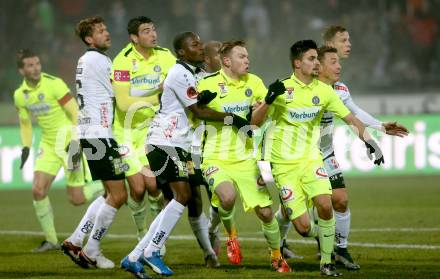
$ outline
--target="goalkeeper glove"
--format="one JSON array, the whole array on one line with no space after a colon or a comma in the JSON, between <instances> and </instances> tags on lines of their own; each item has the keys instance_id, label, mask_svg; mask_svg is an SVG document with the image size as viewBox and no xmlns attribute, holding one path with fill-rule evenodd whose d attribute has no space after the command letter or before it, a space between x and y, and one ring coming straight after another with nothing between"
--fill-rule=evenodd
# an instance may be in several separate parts
<instances>
[{"instance_id":1,"label":"goalkeeper glove","mask_svg":"<svg viewBox=\"0 0 440 279\"><path fill-rule=\"evenodd\" d=\"M370 160L373 160L373 153L374 155L374 164L379 165L383 163L384 163L384 158L382 152L380 148L374 140L370 139L366 141L365 140L365 144L367 149L367 155Z\"/></svg>"},{"instance_id":2,"label":"goalkeeper glove","mask_svg":"<svg viewBox=\"0 0 440 279\"><path fill-rule=\"evenodd\" d=\"M22 148L21 159L20 169L22 169L29 156L30 150L30 148L25 146L25 147Z\"/></svg>"},{"instance_id":3,"label":"goalkeeper glove","mask_svg":"<svg viewBox=\"0 0 440 279\"><path fill-rule=\"evenodd\" d=\"M198 94L197 99L197 103L200 105L206 105L210 103L217 95L217 93L216 92L212 92L208 90L204 90Z\"/></svg>"},{"instance_id":4,"label":"goalkeeper glove","mask_svg":"<svg viewBox=\"0 0 440 279\"><path fill-rule=\"evenodd\" d=\"M265 98L265 100L266 104L270 105L271 104L275 101L276 97L284 93L286 89L283 83L277 79L275 82L269 85L268 92Z\"/></svg>"}]
</instances>

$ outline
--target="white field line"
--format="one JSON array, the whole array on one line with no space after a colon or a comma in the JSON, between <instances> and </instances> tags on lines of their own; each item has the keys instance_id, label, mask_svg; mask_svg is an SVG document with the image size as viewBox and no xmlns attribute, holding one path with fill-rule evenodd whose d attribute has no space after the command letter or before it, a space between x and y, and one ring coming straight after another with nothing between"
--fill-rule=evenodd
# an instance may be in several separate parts
<instances>
[{"instance_id":1,"label":"white field line","mask_svg":"<svg viewBox=\"0 0 440 279\"><path fill-rule=\"evenodd\" d=\"M397 244L375 243L350 242L350 246L360 247L377 248L405 249L437 250L440 249L440 245L416 244ZM33 231L4 230L0 230L0 235L27 236L43 236L43 232ZM136 235L132 234L109 234L105 236L106 238L121 239L136 239ZM195 240L194 235L172 235L169 239L178 240ZM289 242L293 243L309 245L316 245L316 240L306 240L308 239L300 240L295 239L293 240L289 240ZM239 240L242 241L265 242L266 241L263 237L259 238L255 237L239 237ZM59 236L66 237L70 235L69 233L58 233ZM221 239L226 240L223 236Z\"/></svg>"}]
</instances>

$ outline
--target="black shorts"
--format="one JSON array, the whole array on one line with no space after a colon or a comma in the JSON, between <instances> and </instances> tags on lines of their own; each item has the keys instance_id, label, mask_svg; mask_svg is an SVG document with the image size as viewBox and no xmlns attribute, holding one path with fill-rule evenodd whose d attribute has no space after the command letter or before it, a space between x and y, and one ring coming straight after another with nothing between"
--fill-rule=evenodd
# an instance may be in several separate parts
<instances>
[{"instance_id":1,"label":"black shorts","mask_svg":"<svg viewBox=\"0 0 440 279\"><path fill-rule=\"evenodd\" d=\"M204 178L203 173L201 169L201 156L196 154L191 153L191 158L192 164L194 168L194 174L189 173L189 182L192 187L203 185L208 186Z\"/></svg>"},{"instance_id":2,"label":"black shorts","mask_svg":"<svg viewBox=\"0 0 440 279\"><path fill-rule=\"evenodd\" d=\"M100 180L104 181L113 180L122 180L126 178L124 172L129 168L127 164L123 163L121 156L118 150L118 144L113 138L92 138L90 139L81 139L80 142L84 153L86 157L91 174L93 180Z\"/></svg>"},{"instance_id":3,"label":"black shorts","mask_svg":"<svg viewBox=\"0 0 440 279\"><path fill-rule=\"evenodd\" d=\"M148 151L147 158L149 162L150 168L153 172L156 178L158 185L161 186L168 184L172 182L183 181L189 182L189 175L195 174L191 159L190 154L181 148L170 146L148 145L147 148Z\"/></svg>"}]
</instances>

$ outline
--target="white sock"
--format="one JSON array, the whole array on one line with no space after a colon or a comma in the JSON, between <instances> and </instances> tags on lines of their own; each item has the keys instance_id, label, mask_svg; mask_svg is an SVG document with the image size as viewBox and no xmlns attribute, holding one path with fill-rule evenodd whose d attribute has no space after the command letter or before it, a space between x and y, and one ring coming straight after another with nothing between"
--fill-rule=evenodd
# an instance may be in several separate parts
<instances>
[{"instance_id":1,"label":"white sock","mask_svg":"<svg viewBox=\"0 0 440 279\"><path fill-rule=\"evenodd\" d=\"M292 225L291 221L282 214L281 208L279 208L277 212L275 214L276 219L278 223L280 232L280 247L282 246L283 242L284 238L285 240L287 236L290 229Z\"/></svg>"},{"instance_id":2,"label":"white sock","mask_svg":"<svg viewBox=\"0 0 440 279\"><path fill-rule=\"evenodd\" d=\"M217 233L219 229L219 225L221 222L221 220L219 214L214 210L212 206L209 207L210 218L208 221L209 233Z\"/></svg>"},{"instance_id":3,"label":"white sock","mask_svg":"<svg viewBox=\"0 0 440 279\"><path fill-rule=\"evenodd\" d=\"M198 242L201 248L203 249L205 257L209 255L214 255L215 253L210 243L208 231L208 220L203 211L199 217L188 217L189 222L192 230L197 239Z\"/></svg>"},{"instance_id":4,"label":"white sock","mask_svg":"<svg viewBox=\"0 0 440 279\"><path fill-rule=\"evenodd\" d=\"M144 257L151 257L153 252L161 249L166 240L167 240L173 229L183 213L185 206L181 204L174 199L173 198L163 210L163 214L159 224L153 235L153 237L144 251Z\"/></svg>"},{"instance_id":5,"label":"white sock","mask_svg":"<svg viewBox=\"0 0 440 279\"><path fill-rule=\"evenodd\" d=\"M337 247L342 248L347 248L348 242L348 238L350 230L350 226L351 216L350 211L348 208L347 211L343 213L338 212L334 210L336 223L335 238Z\"/></svg>"},{"instance_id":6,"label":"white sock","mask_svg":"<svg viewBox=\"0 0 440 279\"><path fill-rule=\"evenodd\" d=\"M87 243L85 247L83 248L87 256L94 258L100 253L100 242L101 240L107 232L114 219L117 209L111 206L104 202L99 209L96 215L95 222L94 226L91 232Z\"/></svg>"},{"instance_id":7,"label":"white sock","mask_svg":"<svg viewBox=\"0 0 440 279\"><path fill-rule=\"evenodd\" d=\"M73 233L67 240L68 241L77 246L82 247L84 239L92 230L95 220L96 214L101 206L105 201L104 197L100 196L93 201L88 207L86 212Z\"/></svg>"},{"instance_id":8,"label":"white sock","mask_svg":"<svg viewBox=\"0 0 440 279\"><path fill-rule=\"evenodd\" d=\"M149 228L147 233L144 236L138 243L134 249L132 250L128 256L130 261L132 262L136 262L139 258L143 252L144 250L148 245L152 238L155 231L156 231L159 224L163 215L163 211L161 211L156 217L151 224Z\"/></svg>"}]
</instances>

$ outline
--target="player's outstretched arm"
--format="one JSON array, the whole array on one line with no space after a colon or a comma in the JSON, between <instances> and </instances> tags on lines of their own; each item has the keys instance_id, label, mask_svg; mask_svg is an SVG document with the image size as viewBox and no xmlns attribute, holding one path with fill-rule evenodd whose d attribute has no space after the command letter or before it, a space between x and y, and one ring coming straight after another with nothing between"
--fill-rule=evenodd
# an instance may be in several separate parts
<instances>
[{"instance_id":1,"label":"player's outstretched arm","mask_svg":"<svg viewBox=\"0 0 440 279\"><path fill-rule=\"evenodd\" d=\"M367 154L370 160L373 160L373 154L374 156L374 164L380 165L380 164L384 163L384 158L382 152L380 148L375 141L374 141L366 130L364 124L360 120L350 113L345 117L343 119L352 129L357 135L365 143L367 150Z\"/></svg>"}]
</instances>

